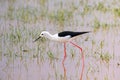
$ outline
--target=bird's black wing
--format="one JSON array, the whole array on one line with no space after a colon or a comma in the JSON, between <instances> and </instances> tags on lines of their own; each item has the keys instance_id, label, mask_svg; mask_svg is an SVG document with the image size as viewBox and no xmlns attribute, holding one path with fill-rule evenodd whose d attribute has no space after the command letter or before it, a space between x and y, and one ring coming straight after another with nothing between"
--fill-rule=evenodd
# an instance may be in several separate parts
<instances>
[{"instance_id":1,"label":"bird's black wing","mask_svg":"<svg viewBox=\"0 0 120 80\"><path fill-rule=\"evenodd\" d=\"M65 31L58 33L59 38L60 37L71 36L72 37L80 35L87 33L89 33L89 31L83 32L76 32L68 31Z\"/></svg>"}]
</instances>

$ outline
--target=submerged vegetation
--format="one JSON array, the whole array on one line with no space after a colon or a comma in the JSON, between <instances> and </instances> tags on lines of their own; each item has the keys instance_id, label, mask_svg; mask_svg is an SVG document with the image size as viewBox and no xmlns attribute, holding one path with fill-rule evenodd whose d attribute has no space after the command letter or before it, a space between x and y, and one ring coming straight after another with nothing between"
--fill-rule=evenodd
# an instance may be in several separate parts
<instances>
[{"instance_id":1,"label":"submerged vegetation","mask_svg":"<svg viewBox=\"0 0 120 80\"><path fill-rule=\"evenodd\" d=\"M115 16L116 17L120 17L120 8L115 8L114 7L113 12Z\"/></svg>"},{"instance_id":2,"label":"submerged vegetation","mask_svg":"<svg viewBox=\"0 0 120 80\"><path fill-rule=\"evenodd\" d=\"M48 14L48 18L53 21L56 22L61 25L64 25L64 23L69 21L72 17L73 15L72 11L62 10L63 9L58 9L56 13L54 12Z\"/></svg>"}]
</instances>

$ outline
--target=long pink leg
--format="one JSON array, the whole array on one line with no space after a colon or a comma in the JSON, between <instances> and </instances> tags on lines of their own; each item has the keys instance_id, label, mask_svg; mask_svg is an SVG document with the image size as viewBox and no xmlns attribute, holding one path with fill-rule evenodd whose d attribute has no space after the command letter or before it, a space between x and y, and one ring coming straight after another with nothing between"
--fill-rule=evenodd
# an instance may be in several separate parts
<instances>
[{"instance_id":1,"label":"long pink leg","mask_svg":"<svg viewBox=\"0 0 120 80\"><path fill-rule=\"evenodd\" d=\"M64 43L64 57L62 63L64 71L64 79L66 80L66 69L64 63L65 60L67 56L66 53L66 43Z\"/></svg>"},{"instance_id":2,"label":"long pink leg","mask_svg":"<svg viewBox=\"0 0 120 80\"><path fill-rule=\"evenodd\" d=\"M72 44L76 47L79 48L82 54L82 71L80 76L80 80L82 80L83 73L84 71L84 55L82 51L82 48L74 43L73 42L69 42Z\"/></svg>"}]
</instances>

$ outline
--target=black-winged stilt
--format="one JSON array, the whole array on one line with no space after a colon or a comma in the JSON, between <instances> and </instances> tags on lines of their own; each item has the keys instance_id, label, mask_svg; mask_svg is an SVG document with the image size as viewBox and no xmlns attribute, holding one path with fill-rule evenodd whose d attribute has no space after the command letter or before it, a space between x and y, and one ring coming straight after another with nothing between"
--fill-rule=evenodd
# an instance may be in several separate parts
<instances>
[{"instance_id":1,"label":"black-winged stilt","mask_svg":"<svg viewBox=\"0 0 120 80\"><path fill-rule=\"evenodd\" d=\"M62 42L64 43L64 58L62 62L64 70L64 78L66 75L66 70L64 65L64 61L65 61L67 55L66 54L66 42L69 42L76 47L79 48L82 54L82 71L80 76L80 80L82 80L83 73L84 69L84 56L82 52L82 48L76 44L70 41L73 39L77 36L80 35L87 33L89 33L89 31L79 32L65 31L58 33L53 35L46 31L43 31L43 33L42 31L40 35L34 42L41 38L41 37L45 37L51 40Z\"/></svg>"}]
</instances>

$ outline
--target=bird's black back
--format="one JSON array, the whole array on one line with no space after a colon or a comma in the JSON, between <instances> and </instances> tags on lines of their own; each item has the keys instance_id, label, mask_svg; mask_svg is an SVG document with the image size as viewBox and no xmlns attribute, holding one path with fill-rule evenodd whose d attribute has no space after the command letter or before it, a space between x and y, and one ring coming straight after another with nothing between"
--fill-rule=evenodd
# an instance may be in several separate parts
<instances>
[{"instance_id":1,"label":"bird's black back","mask_svg":"<svg viewBox=\"0 0 120 80\"><path fill-rule=\"evenodd\" d=\"M64 37L70 35L72 37L73 37L87 33L89 33L89 31L83 32L76 32L68 31L65 31L58 33L59 38L60 37Z\"/></svg>"}]
</instances>

